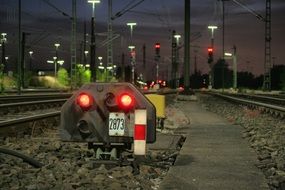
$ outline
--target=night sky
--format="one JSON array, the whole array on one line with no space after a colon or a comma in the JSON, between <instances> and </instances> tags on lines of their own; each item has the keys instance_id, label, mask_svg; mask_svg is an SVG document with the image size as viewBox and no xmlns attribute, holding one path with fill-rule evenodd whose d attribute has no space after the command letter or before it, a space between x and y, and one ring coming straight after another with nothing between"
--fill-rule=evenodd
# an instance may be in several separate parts
<instances>
[{"instance_id":1,"label":"night sky","mask_svg":"<svg viewBox=\"0 0 285 190\"><path fill-rule=\"evenodd\" d=\"M125 24L130 21L134 21L138 23L134 29L133 40L137 48L137 67L139 71L142 64L142 47L145 43L147 50L147 55L148 79L154 78L154 45L157 41L161 43L161 73L170 72L171 48L171 31L175 30L183 36L180 40L183 44L184 28L184 0L145 0L131 11L118 18L113 21L113 30L122 36L114 41L114 64L120 64L122 52L127 53L127 46L130 39L130 30ZM33 60L33 67L38 68L47 68L52 70L53 65L47 65L46 60L51 59L55 54L55 49L53 44L56 42L62 43L59 49L59 57L65 60L65 66L69 68L70 60L71 20L50 6L43 0L22 0L22 30L31 34L27 38L27 46L34 51ZM232 51L233 44L237 46L238 71L249 71L255 74L259 74L263 73L264 61L264 32L265 24L232 1L226 1L225 6L225 48L226 52ZM190 69L193 73L194 57L196 51L198 69L204 73L208 72L207 53L207 48L210 44L210 32L207 28L208 25L216 25L220 28L215 31L215 59L221 57L222 43L222 19L221 2L216 0L191 0L191 64ZM0 33L4 32L8 33L7 55L9 56L9 68L15 66L17 53L17 0L0 0ZM274 65L284 64L285 56L284 52L285 36L285 0L272 0L272 57L275 57ZM108 7L108 0L101 0L101 3L96 5L95 16L96 20L97 46L97 56L103 56L103 62L106 61L106 46L100 46L101 42L106 39ZM87 24L87 32L90 33L90 23L92 11L92 6L85 0L77 0L77 53L79 61L80 45L83 40L83 32L84 20ZM238 0L241 2L265 17L265 0ZM59 9L67 14L71 15L71 0L48 0ZM139 0L113 0L113 15L124 8L129 4L133 2L139 2ZM183 62L183 47L180 51L181 62ZM129 64L129 59L126 59L126 63ZM180 64L180 70L182 71L182 64ZM232 62L229 60L230 68Z\"/></svg>"}]
</instances>

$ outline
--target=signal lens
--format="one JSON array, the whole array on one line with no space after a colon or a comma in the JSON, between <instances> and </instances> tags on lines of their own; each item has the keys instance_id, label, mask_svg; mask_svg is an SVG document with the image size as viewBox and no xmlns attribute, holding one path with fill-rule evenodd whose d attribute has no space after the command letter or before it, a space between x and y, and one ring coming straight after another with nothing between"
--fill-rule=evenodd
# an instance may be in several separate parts
<instances>
[{"instance_id":1,"label":"signal lens","mask_svg":"<svg viewBox=\"0 0 285 190\"><path fill-rule=\"evenodd\" d=\"M118 97L118 104L121 109L131 109L134 105L134 97L126 93L122 94Z\"/></svg>"},{"instance_id":2,"label":"signal lens","mask_svg":"<svg viewBox=\"0 0 285 190\"><path fill-rule=\"evenodd\" d=\"M93 105L94 101L93 97L88 94L84 93L81 93L77 98L77 104L83 109L88 109Z\"/></svg>"}]
</instances>

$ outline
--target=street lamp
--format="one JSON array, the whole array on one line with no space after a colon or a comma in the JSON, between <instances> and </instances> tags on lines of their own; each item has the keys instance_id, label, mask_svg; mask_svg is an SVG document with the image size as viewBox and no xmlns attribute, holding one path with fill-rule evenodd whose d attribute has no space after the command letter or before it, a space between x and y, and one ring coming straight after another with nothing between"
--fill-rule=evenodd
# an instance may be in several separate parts
<instances>
[{"instance_id":1,"label":"street lamp","mask_svg":"<svg viewBox=\"0 0 285 190\"><path fill-rule=\"evenodd\" d=\"M28 54L29 52L30 58L29 69L31 72L32 68L32 57L33 51L29 51Z\"/></svg>"},{"instance_id":2,"label":"street lamp","mask_svg":"<svg viewBox=\"0 0 285 190\"><path fill-rule=\"evenodd\" d=\"M64 60L58 60L58 62L57 63L62 66L64 64Z\"/></svg>"},{"instance_id":3,"label":"street lamp","mask_svg":"<svg viewBox=\"0 0 285 190\"><path fill-rule=\"evenodd\" d=\"M131 58L131 62L132 70L131 69L132 75L132 82L134 85L134 80L135 76L134 78L135 64L135 56L136 58L135 46L130 45L129 47L128 45L128 47L130 51Z\"/></svg>"},{"instance_id":4,"label":"street lamp","mask_svg":"<svg viewBox=\"0 0 285 190\"><path fill-rule=\"evenodd\" d=\"M53 57L54 67L55 65L54 70L54 76L56 79L57 75L57 57Z\"/></svg>"},{"instance_id":5,"label":"street lamp","mask_svg":"<svg viewBox=\"0 0 285 190\"><path fill-rule=\"evenodd\" d=\"M127 23L127 26L130 26L131 42L132 43L132 38L134 25L135 26L138 24L134 22L129 22L131 23ZM131 45L132 45L133 44L131 44Z\"/></svg>"},{"instance_id":6,"label":"street lamp","mask_svg":"<svg viewBox=\"0 0 285 190\"><path fill-rule=\"evenodd\" d=\"M56 55L55 55L58 59L58 49L60 45L59 43L55 43L54 45L56 49Z\"/></svg>"},{"instance_id":7,"label":"street lamp","mask_svg":"<svg viewBox=\"0 0 285 190\"><path fill-rule=\"evenodd\" d=\"M117 65L113 65L113 74L114 78L116 75L116 71Z\"/></svg>"},{"instance_id":8,"label":"street lamp","mask_svg":"<svg viewBox=\"0 0 285 190\"><path fill-rule=\"evenodd\" d=\"M100 0L88 0L87 2L92 4L92 17L96 16L95 15L95 7L96 3L100 3Z\"/></svg>"},{"instance_id":9,"label":"street lamp","mask_svg":"<svg viewBox=\"0 0 285 190\"><path fill-rule=\"evenodd\" d=\"M179 45L179 40L181 37L181 35L177 34L175 35L174 36L174 37L176 40L177 45Z\"/></svg>"},{"instance_id":10,"label":"street lamp","mask_svg":"<svg viewBox=\"0 0 285 190\"><path fill-rule=\"evenodd\" d=\"M227 57L232 57L232 53L225 52L224 55Z\"/></svg>"},{"instance_id":11,"label":"street lamp","mask_svg":"<svg viewBox=\"0 0 285 190\"><path fill-rule=\"evenodd\" d=\"M88 0L87 2L92 4L92 11L91 28L91 41L90 48L91 54L90 62L91 76L91 80L92 82L96 82L96 53L95 36L95 7L96 3L100 3L100 0Z\"/></svg>"},{"instance_id":12,"label":"street lamp","mask_svg":"<svg viewBox=\"0 0 285 190\"><path fill-rule=\"evenodd\" d=\"M178 70L179 65L178 67L179 63L179 47L180 49L179 44L179 40L181 37L181 35L177 34L175 34L174 37L176 40L176 45L177 43L175 53L176 53L175 58L175 75L176 87L180 86L179 85L179 76L178 72L179 68Z\"/></svg>"},{"instance_id":13,"label":"street lamp","mask_svg":"<svg viewBox=\"0 0 285 190\"><path fill-rule=\"evenodd\" d=\"M8 61L9 57L7 55L5 58L5 64L8 64Z\"/></svg>"},{"instance_id":14,"label":"street lamp","mask_svg":"<svg viewBox=\"0 0 285 190\"><path fill-rule=\"evenodd\" d=\"M6 39L7 33L1 33L1 39L0 39L2 50L2 59L3 71L5 74L5 61L6 63L5 58L5 44L7 41L7 37Z\"/></svg>"},{"instance_id":15,"label":"street lamp","mask_svg":"<svg viewBox=\"0 0 285 190\"><path fill-rule=\"evenodd\" d=\"M127 23L127 26L130 26L130 46L129 46L131 57L132 74L132 82L134 85L135 78L134 80L135 76L134 78L135 73L134 75L135 71L135 63L136 65L135 58L135 46L133 46L132 41L133 31L133 27L137 25L137 23L133 22L129 22L131 23Z\"/></svg>"},{"instance_id":16,"label":"street lamp","mask_svg":"<svg viewBox=\"0 0 285 190\"><path fill-rule=\"evenodd\" d=\"M87 58L89 51L85 50L84 53L84 64L86 67L87 63Z\"/></svg>"},{"instance_id":17,"label":"street lamp","mask_svg":"<svg viewBox=\"0 0 285 190\"><path fill-rule=\"evenodd\" d=\"M58 49L60 45L59 43L55 43L54 45L56 49L55 55L54 59L55 57L54 65L55 63L55 77L58 75L56 74L57 70L58 58Z\"/></svg>"},{"instance_id":18,"label":"street lamp","mask_svg":"<svg viewBox=\"0 0 285 190\"><path fill-rule=\"evenodd\" d=\"M213 40L214 36L214 30L217 29L218 29L218 27L213 25L209 25L211 26L207 26L209 27L207 28L211 30L211 37Z\"/></svg>"},{"instance_id":19,"label":"street lamp","mask_svg":"<svg viewBox=\"0 0 285 190\"><path fill-rule=\"evenodd\" d=\"M212 69L213 65L212 62L213 64L214 60L213 58L211 63L208 64L210 64L209 79L209 89L213 88L212 87L213 82L214 84L214 74ZM208 29L212 30L211 31L211 47L213 50L214 46L214 30L217 29L218 29L218 27L214 25L210 25L209 27L208 25Z\"/></svg>"},{"instance_id":20,"label":"street lamp","mask_svg":"<svg viewBox=\"0 0 285 190\"><path fill-rule=\"evenodd\" d=\"M225 58L228 57L232 58L233 62L233 89L236 89L237 87L237 59L236 50L236 46L234 46L233 49L234 50L233 54L231 53L225 52L224 55Z\"/></svg>"}]
</instances>

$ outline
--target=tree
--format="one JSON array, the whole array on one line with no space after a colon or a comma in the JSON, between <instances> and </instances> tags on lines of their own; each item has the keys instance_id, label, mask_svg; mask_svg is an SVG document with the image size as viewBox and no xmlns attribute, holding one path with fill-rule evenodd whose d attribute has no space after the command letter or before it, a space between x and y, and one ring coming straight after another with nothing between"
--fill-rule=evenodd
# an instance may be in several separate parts
<instances>
[{"instance_id":1,"label":"tree","mask_svg":"<svg viewBox=\"0 0 285 190\"><path fill-rule=\"evenodd\" d=\"M208 84L208 75L202 75L200 71L199 71L195 73L190 76L190 87L193 89L198 89L204 87L204 88L208 87L205 85Z\"/></svg>"},{"instance_id":2,"label":"tree","mask_svg":"<svg viewBox=\"0 0 285 190\"><path fill-rule=\"evenodd\" d=\"M228 64L223 59L219 59L213 67L214 75L215 76L214 81L214 88L227 88L232 87L233 82L232 81L232 70L231 72L228 68Z\"/></svg>"},{"instance_id":3,"label":"tree","mask_svg":"<svg viewBox=\"0 0 285 190\"><path fill-rule=\"evenodd\" d=\"M57 75L58 77L57 76L58 82L62 85L67 86L69 83L69 79L67 70L63 68L60 68L58 71Z\"/></svg>"},{"instance_id":4,"label":"tree","mask_svg":"<svg viewBox=\"0 0 285 190\"><path fill-rule=\"evenodd\" d=\"M256 88L254 84L255 82L255 78L253 74L249 72L244 72L244 71L242 72L238 72L237 75L238 76L237 79L238 79L237 83L239 88Z\"/></svg>"},{"instance_id":5,"label":"tree","mask_svg":"<svg viewBox=\"0 0 285 190\"><path fill-rule=\"evenodd\" d=\"M280 73L280 87L282 91L285 91L285 66L283 66L283 68L281 72Z\"/></svg>"},{"instance_id":6,"label":"tree","mask_svg":"<svg viewBox=\"0 0 285 190\"><path fill-rule=\"evenodd\" d=\"M0 64L0 92L1 94L4 90L4 65L2 64Z\"/></svg>"},{"instance_id":7,"label":"tree","mask_svg":"<svg viewBox=\"0 0 285 190\"><path fill-rule=\"evenodd\" d=\"M274 90L279 90L283 87L285 87L282 84L282 80L284 81L285 79L284 78L285 66L283 65L275 65L271 70L271 89ZM283 78L282 76L283 74Z\"/></svg>"}]
</instances>

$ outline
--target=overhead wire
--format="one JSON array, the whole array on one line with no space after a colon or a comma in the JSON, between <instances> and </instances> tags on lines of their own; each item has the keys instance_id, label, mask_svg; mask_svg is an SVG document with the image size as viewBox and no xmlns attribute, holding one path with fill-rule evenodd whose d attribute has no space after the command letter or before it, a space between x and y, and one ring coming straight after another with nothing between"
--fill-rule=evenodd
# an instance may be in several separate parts
<instances>
[{"instance_id":1,"label":"overhead wire","mask_svg":"<svg viewBox=\"0 0 285 190\"><path fill-rule=\"evenodd\" d=\"M73 19L72 16L69 15L65 12L61 10L53 4L48 1L50 0L42 0L42 1L54 9L60 13L64 16L67 17L72 20Z\"/></svg>"}]
</instances>

